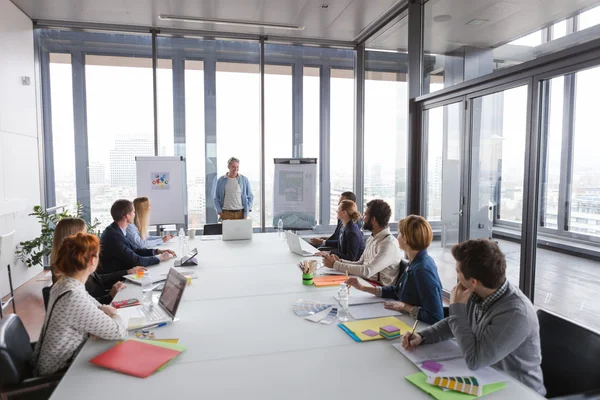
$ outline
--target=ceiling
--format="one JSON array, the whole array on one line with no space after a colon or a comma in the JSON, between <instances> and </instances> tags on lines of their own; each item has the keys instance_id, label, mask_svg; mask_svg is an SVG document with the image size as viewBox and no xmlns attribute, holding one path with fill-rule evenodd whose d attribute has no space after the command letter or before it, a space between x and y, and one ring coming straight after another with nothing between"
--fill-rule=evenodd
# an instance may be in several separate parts
<instances>
[{"instance_id":1,"label":"ceiling","mask_svg":"<svg viewBox=\"0 0 600 400\"><path fill-rule=\"evenodd\" d=\"M398 0L11 0L33 20L44 20L127 25L164 28L174 28L268 35L314 38L352 42L360 32L388 11ZM166 14L190 17L198 17L293 24L305 26L303 31L243 27L158 20L158 14ZM322 4L327 4L328 8L322 8Z\"/></svg>"},{"instance_id":2,"label":"ceiling","mask_svg":"<svg viewBox=\"0 0 600 400\"><path fill-rule=\"evenodd\" d=\"M592 7L600 4L600 0L429 0L425 5L425 32L424 45L426 53L444 54L463 46L488 47L494 48ZM391 24L366 42L368 47L391 50L406 50L408 41L408 22L406 18ZM447 15L453 18L445 22L434 22L433 17ZM482 20L480 25L467 24L474 19Z\"/></svg>"}]
</instances>

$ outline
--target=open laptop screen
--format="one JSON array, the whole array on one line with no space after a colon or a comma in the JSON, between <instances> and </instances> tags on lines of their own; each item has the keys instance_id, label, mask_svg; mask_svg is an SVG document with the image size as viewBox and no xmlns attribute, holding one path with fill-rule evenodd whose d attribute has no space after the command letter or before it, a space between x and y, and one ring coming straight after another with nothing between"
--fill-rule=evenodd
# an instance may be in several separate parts
<instances>
[{"instance_id":1,"label":"open laptop screen","mask_svg":"<svg viewBox=\"0 0 600 400\"><path fill-rule=\"evenodd\" d=\"M162 292L159 301L161 308L168 313L171 318L175 317L177 310L187 283L187 278L183 275L172 268L171 268L169 272Z\"/></svg>"}]
</instances>

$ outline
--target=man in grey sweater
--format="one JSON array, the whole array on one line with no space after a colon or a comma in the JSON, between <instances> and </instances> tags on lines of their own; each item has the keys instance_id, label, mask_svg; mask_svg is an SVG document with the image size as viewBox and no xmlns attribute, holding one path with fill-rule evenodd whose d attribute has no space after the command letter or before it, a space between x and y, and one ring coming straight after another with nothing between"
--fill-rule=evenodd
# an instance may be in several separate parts
<instances>
[{"instance_id":1,"label":"man in grey sweater","mask_svg":"<svg viewBox=\"0 0 600 400\"><path fill-rule=\"evenodd\" d=\"M406 333L403 339L403 346L408 349L424 344L430 344L454 338L459 346L468 367L473 370L489 366L493 366L504 371L542 395L546 394L541 367L541 354L538 319L532 303L521 291L506 279L506 264L505 257L495 242L485 239L467 241L456 245L451 249L456 262L456 270L459 282L451 292L450 303L450 316L417 334Z\"/></svg>"}]
</instances>

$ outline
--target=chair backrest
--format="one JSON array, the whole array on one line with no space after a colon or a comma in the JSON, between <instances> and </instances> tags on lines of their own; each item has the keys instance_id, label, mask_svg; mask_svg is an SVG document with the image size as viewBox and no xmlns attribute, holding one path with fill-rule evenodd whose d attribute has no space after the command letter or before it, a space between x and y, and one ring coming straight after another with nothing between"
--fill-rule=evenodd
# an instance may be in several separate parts
<instances>
[{"instance_id":1,"label":"chair backrest","mask_svg":"<svg viewBox=\"0 0 600 400\"><path fill-rule=\"evenodd\" d=\"M537 314L539 320L542 358L542 369L548 398L577 394L600 388L600 335L594 332L551 313L538 309Z\"/></svg>"},{"instance_id":2,"label":"chair backrest","mask_svg":"<svg viewBox=\"0 0 600 400\"><path fill-rule=\"evenodd\" d=\"M48 286L43 288L42 289L42 293L44 304L45 310L47 311L50 294L50 293L52 286Z\"/></svg>"},{"instance_id":3,"label":"chair backrest","mask_svg":"<svg viewBox=\"0 0 600 400\"><path fill-rule=\"evenodd\" d=\"M7 314L0 322L0 390L20 384L24 380L33 377L32 368L30 363L33 353L29 336L20 318L15 314Z\"/></svg>"},{"instance_id":4,"label":"chair backrest","mask_svg":"<svg viewBox=\"0 0 600 400\"><path fill-rule=\"evenodd\" d=\"M203 231L203 235L221 235L222 233L222 225L221 223L217 223L215 224L208 224L204 225Z\"/></svg>"}]
</instances>

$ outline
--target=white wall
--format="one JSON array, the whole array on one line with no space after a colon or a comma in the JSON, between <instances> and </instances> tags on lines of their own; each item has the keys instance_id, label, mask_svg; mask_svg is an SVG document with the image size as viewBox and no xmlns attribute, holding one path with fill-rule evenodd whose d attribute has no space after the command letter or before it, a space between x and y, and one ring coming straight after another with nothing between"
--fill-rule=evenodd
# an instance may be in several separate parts
<instances>
[{"instance_id":1,"label":"white wall","mask_svg":"<svg viewBox=\"0 0 600 400\"><path fill-rule=\"evenodd\" d=\"M15 244L36 237L39 233L39 226L34 218L28 215L33 206L41 203L40 192L40 170L38 141L42 139L38 134L36 86L34 67L34 45L32 21L8 0L0 0L0 235L16 229ZM41 271L41 267L29 268L19 261L11 266L14 287L18 287ZM0 266L0 294L5 296L9 291L8 279L5 266ZM31 77L31 84L27 87L20 82L23 76Z\"/></svg>"}]
</instances>

